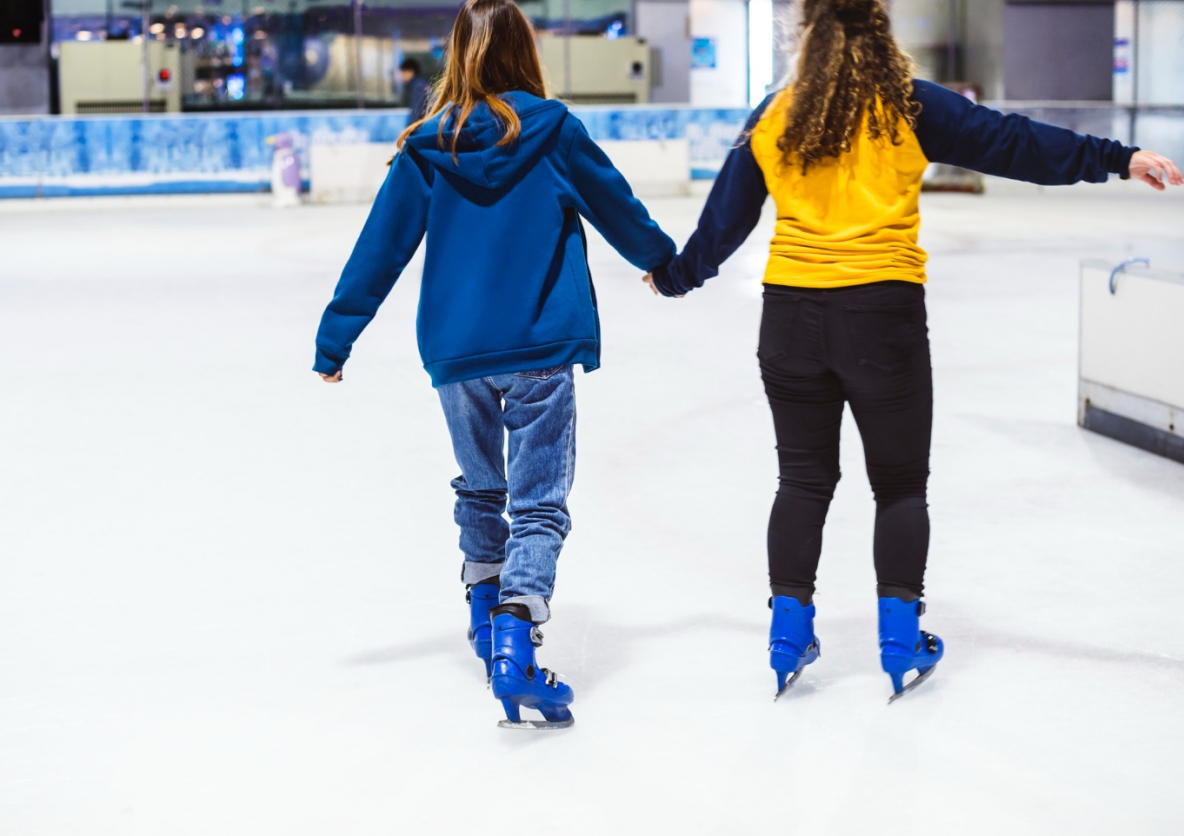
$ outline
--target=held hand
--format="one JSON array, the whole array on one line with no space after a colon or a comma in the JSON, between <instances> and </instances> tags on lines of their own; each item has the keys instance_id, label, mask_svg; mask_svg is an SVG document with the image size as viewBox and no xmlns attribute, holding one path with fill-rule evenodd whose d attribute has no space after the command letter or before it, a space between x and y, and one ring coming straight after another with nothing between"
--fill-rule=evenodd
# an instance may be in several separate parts
<instances>
[{"instance_id":1,"label":"held hand","mask_svg":"<svg viewBox=\"0 0 1184 836\"><path fill-rule=\"evenodd\" d=\"M1141 180L1159 191L1166 190L1165 182L1175 186L1184 185L1184 176L1174 162L1167 158L1153 152L1145 151L1138 151L1132 156L1129 167L1131 177Z\"/></svg>"},{"instance_id":2,"label":"held hand","mask_svg":"<svg viewBox=\"0 0 1184 836\"><path fill-rule=\"evenodd\" d=\"M335 374L331 376L323 374L319 375L325 383L338 383L342 381L342 373L339 369Z\"/></svg>"},{"instance_id":3,"label":"held hand","mask_svg":"<svg viewBox=\"0 0 1184 836\"><path fill-rule=\"evenodd\" d=\"M643 277L642 281L647 284L655 295L662 295L655 284L651 273L648 273ZM684 298L685 294L674 297L676 298Z\"/></svg>"}]
</instances>

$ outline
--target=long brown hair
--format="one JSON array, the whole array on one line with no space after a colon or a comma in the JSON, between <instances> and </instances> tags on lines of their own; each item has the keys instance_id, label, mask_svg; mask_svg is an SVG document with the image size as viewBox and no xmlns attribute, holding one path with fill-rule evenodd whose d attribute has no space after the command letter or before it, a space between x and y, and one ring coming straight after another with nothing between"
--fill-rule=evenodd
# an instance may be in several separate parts
<instances>
[{"instance_id":1,"label":"long brown hair","mask_svg":"<svg viewBox=\"0 0 1184 836\"><path fill-rule=\"evenodd\" d=\"M900 144L899 127L901 120L914 129L921 106L912 99L913 61L897 44L892 33L888 13L883 0L804 0L802 19L802 46L785 131L777 142L787 166L799 161L805 174L812 165L850 150L853 138L862 128L865 112L870 136L876 140L886 135L894 145Z\"/></svg>"},{"instance_id":2,"label":"long brown hair","mask_svg":"<svg viewBox=\"0 0 1184 836\"><path fill-rule=\"evenodd\" d=\"M504 134L496 145L503 146L514 142L521 133L521 121L511 106L497 97L502 93L520 90L545 99L547 92L532 25L513 0L468 0L461 9L452 29L444 73L434 86L431 105L424 118L408 126L398 139L397 147L401 149L407 137L425 122L442 113L437 134L439 146L443 150L445 127L452 131L451 148L453 159L457 160L457 144L461 129L477 105L485 103L504 127Z\"/></svg>"}]
</instances>

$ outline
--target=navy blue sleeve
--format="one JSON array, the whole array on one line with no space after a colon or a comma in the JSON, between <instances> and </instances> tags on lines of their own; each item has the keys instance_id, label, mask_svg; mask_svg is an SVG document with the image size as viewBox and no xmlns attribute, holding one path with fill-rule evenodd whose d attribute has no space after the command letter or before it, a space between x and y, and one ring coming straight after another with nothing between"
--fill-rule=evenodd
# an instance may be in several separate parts
<instances>
[{"instance_id":1,"label":"navy blue sleeve","mask_svg":"<svg viewBox=\"0 0 1184 836\"><path fill-rule=\"evenodd\" d=\"M923 107L915 130L923 151L929 162L950 164L983 173L1045 185L1068 185L1082 181L1102 184L1111 173L1129 177L1130 157L1138 150L1111 140L1077 134L1072 131L1032 120L1019 114L1004 115L997 111L974 104L960 94L934 83L916 80L914 84L914 99Z\"/></svg>"},{"instance_id":2,"label":"navy blue sleeve","mask_svg":"<svg viewBox=\"0 0 1184 836\"><path fill-rule=\"evenodd\" d=\"M634 196L628 183L602 150L591 138L582 124L574 117L570 117L575 132L566 157L577 209L627 261L640 270L649 271L670 261L677 251L675 243L650 216L644 205Z\"/></svg>"},{"instance_id":3,"label":"navy blue sleeve","mask_svg":"<svg viewBox=\"0 0 1184 836\"><path fill-rule=\"evenodd\" d=\"M323 315L317 335L314 371L330 375L338 371L349 357L353 344L373 318L418 247L425 234L430 191L431 167L406 146L395 158L337 285L333 297Z\"/></svg>"},{"instance_id":4,"label":"navy blue sleeve","mask_svg":"<svg viewBox=\"0 0 1184 836\"><path fill-rule=\"evenodd\" d=\"M718 275L720 265L738 249L759 222L762 208L768 194L764 176L752 152L750 135L773 98L771 94L751 114L738 143L729 153L713 186L695 231L680 254L670 263L653 271L654 284L664 296L680 296L703 285L705 281Z\"/></svg>"}]
</instances>

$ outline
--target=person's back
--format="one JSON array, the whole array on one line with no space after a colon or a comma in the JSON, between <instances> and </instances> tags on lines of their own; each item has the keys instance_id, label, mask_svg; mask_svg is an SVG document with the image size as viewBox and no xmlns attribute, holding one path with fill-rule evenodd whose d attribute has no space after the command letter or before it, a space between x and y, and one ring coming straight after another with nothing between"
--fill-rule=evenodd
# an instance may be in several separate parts
<instances>
[{"instance_id":1,"label":"person's back","mask_svg":"<svg viewBox=\"0 0 1184 836\"><path fill-rule=\"evenodd\" d=\"M552 728L571 724L572 689L535 663L538 625L548 620L558 557L571 523L566 504L575 465L574 363L590 371L600 364L600 329L580 218L587 218L620 253L643 271L670 262L675 243L656 226L617 170L562 103L547 99L532 27L512 0L468 0L453 28L446 70L430 113L403 133L391 169L321 321L314 368L327 382L338 382L352 348L427 234L417 327L421 357L440 398L461 474L452 482L470 619L469 638L512 727ZM521 707L538 708L544 722L522 722Z\"/></svg>"},{"instance_id":2,"label":"person's back","mask_svg":"<svg viewBox=\"0 0 1184 836\"><path fill-rule=\"evenodd\" d=\"M621 208L624 182L563 103L516 90L500 97L521 119L521 134L511 147L498 144L504 130L500 119L484 104L476 106L458 137L442 113L426 121L407 138L405 154L424 174L425 197L429 200L428 241L420 300L420 345L427 369L438 384L509 368L516 370L579 363L589 370L599 366L599 328L579 217L586 217L634 264L656 266L673 258L674 245L640 214L635 200Z\"/></svg>"},{"instance_id":3,"label":"person's back","mask_svg":"<svg viewBox=\"0 0 1184 836\"><path fill-rule=\"evenodd\" d=\"M905 124L899 125L899 145L870 135L867 115L850 141L852 147L838 156L817 161L805 172L800 165L786 164L778 142L784 134L792 100L792 89L786 89L771 101L751 136L752 152L765 177L769 192L777 206L777 222L765 278L766 283L835 287L886 279L923 279L926 255L917 243L921 182L928 163L915 133Z\"/></svg>"}]
</instances>

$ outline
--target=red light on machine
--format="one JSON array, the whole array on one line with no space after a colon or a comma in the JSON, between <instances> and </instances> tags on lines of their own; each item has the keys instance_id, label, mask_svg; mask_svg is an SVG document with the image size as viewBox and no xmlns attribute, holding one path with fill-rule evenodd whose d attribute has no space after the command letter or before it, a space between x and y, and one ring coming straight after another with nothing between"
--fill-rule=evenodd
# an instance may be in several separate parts
<instances>
[{"instance_id":1,"label":"red light on machine","mask_svg":"<svg viewBox=\"0 0 1184 836\"><path fill-rule=\"evenodd\" d=\"M18 28L12 30L14 39L19 39L20 36L22 31L22 30Z\"/></svg>"},{"instance_id":2,"label":"red light on machine","mask_svg":"<svg viewBox=\"0 0 1184 836\"><path fill-rule=\"evenodd\" d=\"M170 70L166 69L161 69L158 73L158 79L159 83L163 84L167 84L171 79L171 75Z\"/></svg>"}]
</instances>

